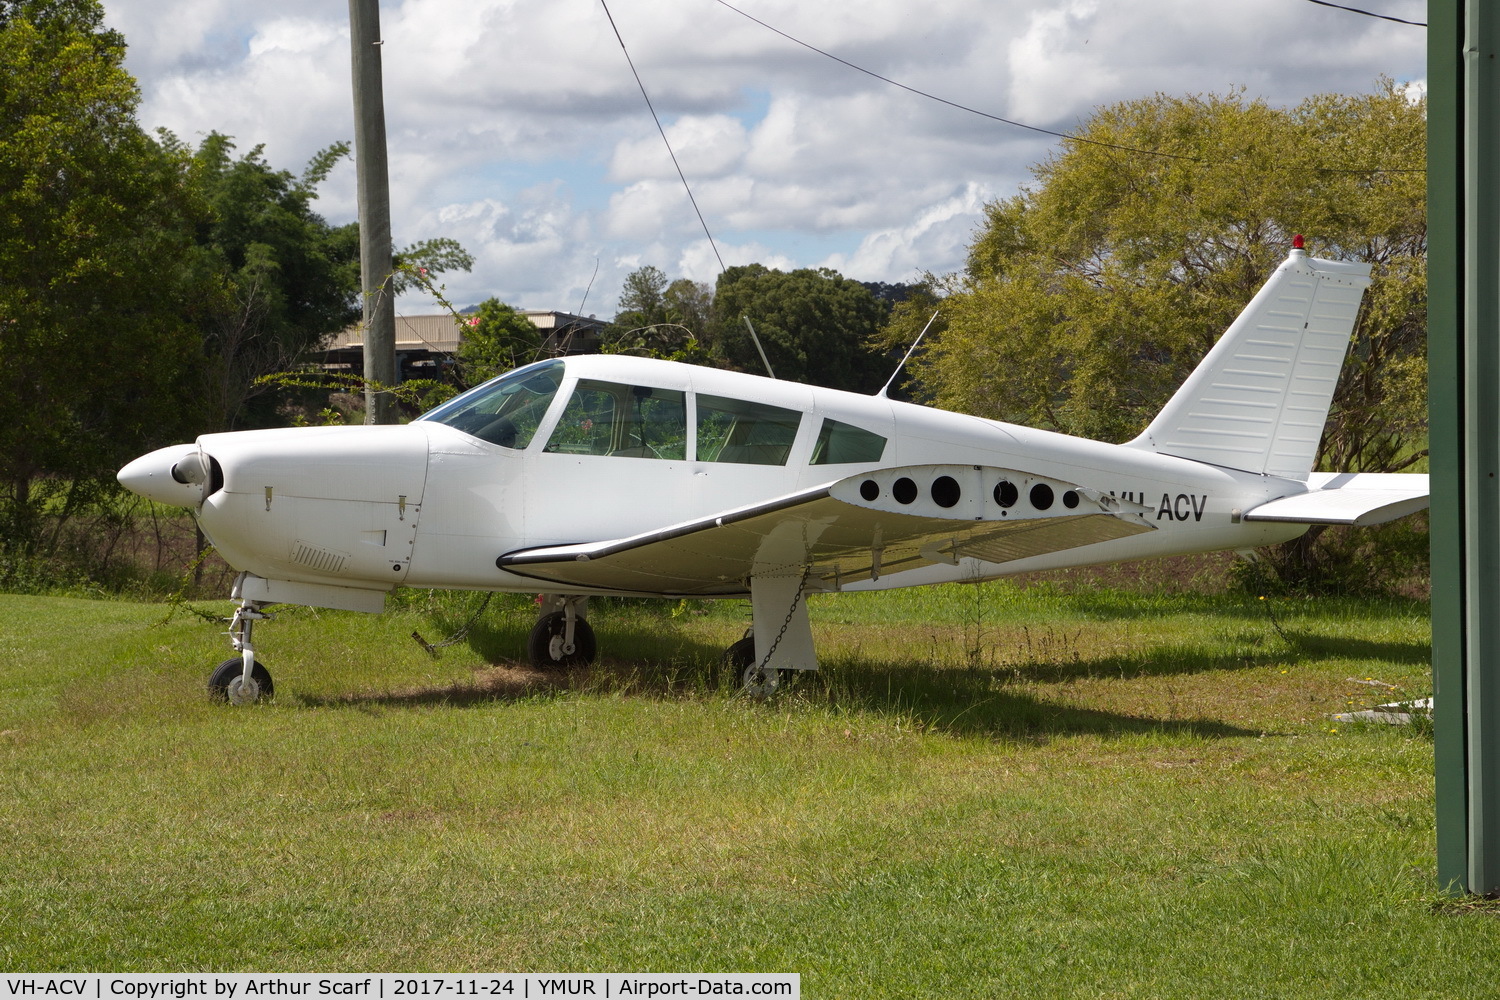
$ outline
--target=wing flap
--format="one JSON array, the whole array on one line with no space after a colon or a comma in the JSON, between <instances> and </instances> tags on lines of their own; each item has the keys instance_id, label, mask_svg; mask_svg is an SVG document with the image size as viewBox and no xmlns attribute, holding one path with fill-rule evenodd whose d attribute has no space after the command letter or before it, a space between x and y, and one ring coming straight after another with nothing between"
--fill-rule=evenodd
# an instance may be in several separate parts
<instances>
[{"instance_id":1,"label":"wing flap","mask_svg":"<svg viewBox=\"0 0 1500 1000\"><path fill-rule=\"evenodd\" d=\"M747 595L751 576L797 575L811 565L810 579L829 589L857 579L877 578L936 563L956 564L964 558L1004 562L1153 530L1137 507L1067 483L1008 470L963 466L926 466L884 470L833 483L828 486L628 538L521 550L501 556L496 565L508 571L558 585L633 594L710 597ZM998 489L1003 482L1016 487L1013 495ZM1031 498L1048 501L1040 510Z\"/></svg>"}]
</instances>

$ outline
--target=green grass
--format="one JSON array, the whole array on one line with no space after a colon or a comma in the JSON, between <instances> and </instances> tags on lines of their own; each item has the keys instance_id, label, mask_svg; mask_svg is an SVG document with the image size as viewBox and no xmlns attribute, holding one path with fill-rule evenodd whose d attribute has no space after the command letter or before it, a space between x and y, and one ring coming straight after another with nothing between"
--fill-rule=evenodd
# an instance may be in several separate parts
<instances>
[{"instance_id":1,"label":"green grass","mask_svg":"<svg viewBox=\"0 0 1500 1000\"><path fill-rule=\"evenodd\" d=\"M417 595L382 617L290 609L256 634L279 691L273 704L238 710L206 703L204 678L229 651L218 626L156 605L0 595L0 965L9 970L796 971L815 997L1479 997L1500 973L1500 911L1441 899L1435 889L1431 736L1411 727L1331 724L1332 712L1429 692L1427 606L1403 601L1263 601L992 585L815 598L810 607L825 666L764 705L741 698L715 658L745 627L744 605L682 606L597 602L591 613L603 654L594 668L548 677L517 663L534 610L525 602L498 598L464 641L431 658L409 635L438 640L470 618L477 595Z\"/></svg>"}]
</instances>

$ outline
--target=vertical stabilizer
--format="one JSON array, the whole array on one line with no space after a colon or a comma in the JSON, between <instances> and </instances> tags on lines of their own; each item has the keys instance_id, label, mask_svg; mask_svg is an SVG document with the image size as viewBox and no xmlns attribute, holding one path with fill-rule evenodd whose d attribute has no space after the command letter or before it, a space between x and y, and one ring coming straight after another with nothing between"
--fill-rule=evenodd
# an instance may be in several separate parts
<instances>
[{"instance_id":1,"label":"vertical stabilizer","mask_svg":"<svg viewBox=\"0 0 1500 1000\"><path fill-rule=\"evenodd\" d=\"M1305 481L1310 474L1365 288L1370 284L1369 265L1315 259L1295 248L1144 432L1129 444L1133 447L1239 470Z\"/></svg>"}]
</instances>

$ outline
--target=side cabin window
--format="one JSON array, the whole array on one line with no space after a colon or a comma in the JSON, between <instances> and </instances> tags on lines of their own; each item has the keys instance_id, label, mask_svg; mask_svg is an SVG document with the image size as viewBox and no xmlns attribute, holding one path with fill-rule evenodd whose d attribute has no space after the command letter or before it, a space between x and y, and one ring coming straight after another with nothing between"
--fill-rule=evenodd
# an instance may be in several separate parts
<instances>
[{"instance_id":1,"label":"side cabin window","mask_svg":"<svg viewBox=\"0 0 1500 1000\"><path fill-rule=\"evenodd\" d=\"M579 379L544 450L565 454L685 460L687 433L685 395L683 391Z\"/></svg>"},{"instance_id":2,"label":"side cabin window","mask_svg":"<svg viewBox=\"0 0 1500 1000\"><path fill-rule=\"evenodd\" d=\"M529 445L560 386L565 367L561 361L549 361L518 369L483 384L426 413L418 419L443 423L493 444L508 448L523 449Z\"/></svg>"},{"instance_id":3,"label":"side cabin window","mask_svg":"<svg viewBox=\"0 0 1500 1000\"><path fill-rule=\"evenodd\" d=\"M756 402L699 394L697 398L697 457L698 461L763 465L785 465L794 442L802 414L798 411Z\"/></svg>"},{"instance_id":4,"label":"side cabin window","mask_svg":"<svg viewBox=\"0 0 1500 1000\"><path fill-rule=\"evenodd\" d=\"M820 429L814 448L810 465L825 465L880 462L887 442L885 437L841 421L825 418Z\"/></svg>"}]
</instances>

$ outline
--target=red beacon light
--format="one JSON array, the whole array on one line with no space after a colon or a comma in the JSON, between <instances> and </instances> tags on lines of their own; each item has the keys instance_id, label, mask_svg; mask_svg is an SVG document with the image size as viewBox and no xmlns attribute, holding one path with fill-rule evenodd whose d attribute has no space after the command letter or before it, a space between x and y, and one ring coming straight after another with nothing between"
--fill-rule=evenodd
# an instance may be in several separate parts
<instances>
[{"instance_id":1,"label":"red beacon light","mask_svg":"<svg viewBox=\"0 0 1500 1000\"><path fill-rule=\"evenodd\" d=\"M1293 249L1297 250L1301 250L1305 249L1305 240L1303 234L1296 234L1293 236L1292 245Z\"/></svg>"}]
</instances>

